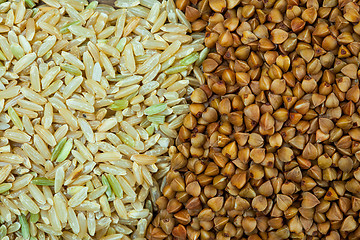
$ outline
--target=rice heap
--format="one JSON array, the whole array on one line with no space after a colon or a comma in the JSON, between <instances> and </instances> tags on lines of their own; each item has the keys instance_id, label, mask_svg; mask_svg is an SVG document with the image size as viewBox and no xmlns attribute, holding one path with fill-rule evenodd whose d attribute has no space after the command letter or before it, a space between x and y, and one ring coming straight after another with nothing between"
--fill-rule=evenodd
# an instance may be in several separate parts
<instances>
[{"instance_id":1,"label":"rice heap","mask_svg":"<svg viewBox=\"0 0 360 240\"><path fill-rule=\"evenodd\" d=\"M44 0L45 5L36 6L37 2L30 0L0 1L0 114L0 239L51 239L99 239L144 239L146 228L152 217L156 199L160 196L160 190L165 183L164 178L170 167L170 159L177 151L174 145L178 129L189 110L186 100L195 88L205 83L199 67L209 51L203 46L204 34L191 33L191 26L181 11L175 8L173 0L160 2L156 0L118 1L117 8L83 0Z\"/></svg>"}]
</instances>

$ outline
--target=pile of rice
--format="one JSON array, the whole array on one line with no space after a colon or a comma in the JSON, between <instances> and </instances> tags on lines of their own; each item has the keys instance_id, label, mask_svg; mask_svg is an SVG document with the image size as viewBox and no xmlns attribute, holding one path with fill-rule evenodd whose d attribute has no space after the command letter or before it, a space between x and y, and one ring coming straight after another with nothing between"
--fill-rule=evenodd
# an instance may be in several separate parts
<instances>
[{"instance_id":1,"label":"pile of rice","mask_svg":"<svg viewBox=\"0 0 360 240\"><path fill-rule=\"evenodd\" d=\"M173 1L141 0L117 1L117 8L83 0L42 0L46 5L37 6L32 0L0 0L0 91L0 221L0 239L72 239L143 239L161 189L165 183L164 178L170 167L170 158L178 150L173 146L183 119L189 110L186 100L194 89L205 82L199 67L209 51L203 46L204 36L198 33L191 34L191 26L181 11L176 9Z\"/></svg>"}]
</instances>

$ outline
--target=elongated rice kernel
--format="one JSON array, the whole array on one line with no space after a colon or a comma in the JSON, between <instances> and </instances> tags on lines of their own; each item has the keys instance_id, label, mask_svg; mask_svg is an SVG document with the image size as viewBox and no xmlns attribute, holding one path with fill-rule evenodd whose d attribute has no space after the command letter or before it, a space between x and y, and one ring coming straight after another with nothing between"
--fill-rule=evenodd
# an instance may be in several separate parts
<instances>
[{"instance_id":1,"label":"elongated rice kernel","mask_svg":"<svg viewBox=\"0 0 360 240\"><path fill-rule=\"evenodd\" d=\"M68 32L69 31L69 27L72 25L76 25L80 24L80 21L75 21L68 23L60 29L60 33L63 34Z\"/></svg>"},{"instance_id":2,"label":"elongated rice kernel","mask_svg":"<svg viewBox=\"0 0 360 240\"><path fill-rule=\"evenodd\" d=\"M68 207L68 216L69 224L74 233L77 234L79 233L80 229L79 223L76 215L74 211L71 207Z\"/></svg>"},{"instance_id":3,"label":"elongated rice kernel","mask_svg":"<svg viewBox=\"0 0 360 240\"><path fill-rule=\"evenodd\" d=\"M156 104L149 107L144 110L144 113L147 115L154 115L162 112L167 109L167 104L163 103L159 103L161 104Z\"/></svg>"},{"instance_id":4,"label":"elongated rice kernel","mask_svg":"<svg viewBox=\"0 0 360 240\"><path fill-rule=\"evenodd\" d=\"M32 181L33 184L43 186L53 186L54 184L54 180L45 178L43 177L36 177L38 178L34 178Z\"/></svg>"},{"instance_id":5,"label":"elongated rice kernel","mask_svg":"<svg viewBox=\"0 0 360 240\"><path fill-rule=\"evenodd\" d=\"M151 156L142 154L137 154L139 155L135 155L131 156L131 160L132 160L138 164L141 165L148 165L156 163L157 159L155 156Z\"/></svg>"},{"instance_id":6,"label":"elongated rice kernel","mask_svg":"<svg viewBox=\"0 0 360 240\"><path fill-rule=\"evenodd\" d=\"M43 21L39 21L41 22L38 22L38 25L43 31L53 35L54 36L55 36L60 39L62 37L60 31L54 26Z\"/></svg>"},{"instance_id":7,"label":"elongated rice kernel","mask_svg":"<svg viewBox=\"0 0 360 240\"><path fill-rule=\"evenodd\" d=\"M0 37L0 47L4 54L7 59L8 60L12 60L13 56L13 55L10 49L10 46L8 41L5 37L1 36ZM16 66L15 64L14 68ZM14 69L15 74L16 73ZM23 62L25 62L24 60Z\"/></svg>"},{"instance_id":8,"label":"elongated rice kernel","mask_svg":"<svg viewBox=\"0 0 360 240\"><path fill-rule=\"evenodd\" d=\"M132 17L128 22L124 28L123 32L123 36L126 37L136 28L140 21L140 17Z\"/></svg>"},{"instance_id":9,"label":"elongated rice kernel","mask_svg":"<svg viewBox=\"0 0 360 240\"><path fill-rule=\"evenodd\" d=\"M10 47L11 47L11 50L16 59L18 59L22 58L25 54L23 49L20 45L16 43L12 43Z\"/></svg>"},{"instance_id":10,"label":"elongated rice kernel","mask_svg":"<svg viewBox=\"0 0 360 240\"><path fill-rule=\"evenodd\" d=\"M102 182L102 183L105 187L106 185L106 194L108 197L112 197L113 192L112 192L110 183L109 182L106 176L104 175L103 174L101 178ZM100 199L101 201L101 198Z\"/></svg>"},{"instance_id":11,"label":"elongated rice kernel","mask_svg":"<svg viewBox=\"0 0 360 240\"><path fill-rule=\"evenodd\" d=\"M9 175L12 169L12 165L11 164L7 164L1 168L0 171L0 183L4 182L5 180Z\"/></svg>"},{"instance_id":12,"label":"elongated rice kernel","mask_svg":"<svg viewBox=\"0 0 360 240\"><path fill-rule=\"evenodd\" d=\"M20 212L18 208L9 198L2 196L0 196L0 199L3 204L12 212L17 215L20 215Z\"/></svg>"},{"instance_id":13,"label":"elongated rice kernel","mask_svg":"<svg viewBox=\"0 0 360 240\"><path fill-rule=\"evenodd\" d=\"M31 64L33 63L33 62L36 58L37 57L35 53L31 53L27 54L17 61L13 68L13 72L15 73L19 73L20 72Z\"/></svg>"},{"instance_id":14,"label":"elongated rice kernel","mask_svg":"<svg viewBox=\"0 0 360 240\"><path fill-rule=\"evenodd\" d=\"M61 69L67 72L76 76L81 76L82 72L76 67L72 65L68 64L63 64L59 67L61 67Z\"/></svg>"},{"instance_id":15,"label":"elongated rice kernel","mask_svg":"<svg viewBox=\"0 0 360 240\"><path fill-rule=\"evenodd\" d=\"M163 11L154 23L152 28L151 29L151 33L155 33L159 31L162 26L163 26L166 21L168 13L165 11Z\"/></svg>"},{"instance_id":16,"label":"elongated rice kernel","mask_svg":"<svg viewBox=\"0 0 360 240\"><path fill-rule=\"evenodd\" d=\"M67 222L68 218L68 212L66 211L67 205L66 207L66 203L60 195L59 193L58 193L54 195L54 203L56 214L58 215L60 222L65 223Z\"/></svg>"},{"instance_id":17,"label":"elongated rice kernel","mask_svg":"<svg viewBox=\"0 0 360 240\"><path fill-rule=\"evenodd\" d=\"M164 50L169 46L166 42L162 41L154 40L147 40L143 42L143 45L145 49L149 49Z\"/></svg>"},{"instance_id":18,"label":"elongated rice kernel","mask_svg":"<svg viewBox=\"0 0 360 240\"><path fill-rule=\"evenodd\" d=\"M34 163L44 165L46 161L45 160L43 156L30 145L28 143L24 143L22 146L22 148L27 156L31 159Z\"/></svg>"},{"instance_id":19,"label":"elongated rice kernel","mask_svg":"<svg viewBox=\"0 0 360 240\"><path fill-rule=\"evenodd\" d=\"M36 7L35 6L36 4L31 0L25 0L26 5L30 8Z\"/></svg>"},{"instance_id":20,"label":"elongated rice kernel","mask_svg":"<svg viewBox=\"0 0 360 240\"><path fill-rule=\"evenodd\" d=\"M187 68L187 66L176 66L169 68L164 71L165 73L169 75L172 74L179 73L186 70Z\"/></svg>"},{"instance_id":21,"label":"elongated rice kernel","mask_svg":"<svg viewBox=\"0 0 360 240\"><path fill-rule=\"evenodd\" d=\"M6 99L15 97L16 96L19 94L19 90L22 88L19 86L13 86L6 89L7 90L2 90L0 93L0 98Z\"/></svg>"},{"instance_id":22,"label":"elongated rice kernel","mask_svg":"<svg viewBox=\"0 0 360 240\"><path fill-rule=\"evenodd\" d=\"M4 193L8 191L12 188L12 184L10 183L4 183L0 184L0 194Z\"/></svg>"},{"instance_id":23,"label":"elongated rice kernel","mask_svg":"<svg viewBox=\"0 0 360 240\"><path fill-rule=\"evenodd\" d=\"M40 125L36 125L34 128L35 130L43 140L51 146L55 146L56 145L56 141L54 137L51 132Z\"/></svg>"},{"instance_id":24,"label":"elongated rice kernel","mask_svg":"<svg viewBox=\"0 0 360 240\"><path fill-rule=\"evenodd\" d=\"M56 66L48 70L41 80L41 84L43 89L46 89L52 82L60 71L61 70L59 66Z\"/></svg>"},{"instance_id":25,"label":"elongated rice kernel","mask_svg":"<svg viewBox=\"0 0 360 240\"><path fill-rule=\"evenodd\" d=\"M27 134L19 130L15 130L9 129L4 132L4 137L5 137L12 141L19 143L26 143L30 141L31 137Z\"/></svg>"},{"instance_id":26,"label":"elongated rice kernel","mask_svg":"<svg viewBox=\"0 0 360 240\"><path fill-rule=\"evenodd\" d=\"M135 179L132 179L132 182L134 183L130 183L126 180L133 177L134 176L130 173L126 173L128 174L124 174L124 176L117 175L117 178L123 190L127 195L127 196L131 198L135 198L136 196L136 194L132 187L135 182Z\"/></svg>"},{"instance_id":27,"label":"elongated rice kernel","mask_svg":"<svg viewBox=\"0 0 360 240\"><path fill-rule=\"evenodd\" d=\"M114 201L114 206L116 211L119 216L120 217L124 219L127 219L128 218L126 209L121 199L117 198Z\"/></svg>"},{"instance_id":28,"label":"elongated rice kernel","mask_svg":"<svg viewBox=\"0 0 360 240\"><path fill-rule=\"evenodd\" d=\"M157 54L159 53L155 54L151 57L146 60L137 70L138 75L139 74L143 74L147 73L152 69L159 63L160 55L161 54Z\"/></svg>"},{"instance_id":29,"label":"elongated rice kernel","mask_svg":"<svg viewBox=\"0 0 360 240\"><path fill-rule=\"evenodd\" d=\"M61 150L56 159L57 162L61 162L65 160L68 156L71 151L71 150L73 146L73 139L71 138L69 138L66 142L61 149Z\"/></svg>"},{"instance_id":30,"label":"elongated rice kernel","mask_svg":"<svg viewBox=\"0 0 360 240\"><path fill-rule=\"evenodd\" d=\"M111 108L109 109L116 111L120 111L128 107L128 101L126 100L120 99L122 100L118 100L114 101L114 103L108 107Z\"/></svg>"},{"instance_id":31,"label":"elongated rice kernel","mask_svg":"<svg viewBox=\"0 0 360 240\"><path fill-rule=\"evenodd\" d=\"M125 64L128 70L133 73L136 71L136 66L133 51L132 44L130 43L126 45L124 50L123 53L125 60L126 58Z\"/></svg>"},{"instance_id":32,"label":"elongated rice kernel","mask_svg":"<svg viewBox=\"0 0 360 240\"><path fill-rule=\"evenodd\" d=\"M60 108L59 111L60 115L64 118L65 122L70 126L70 129L75 131L76 130L79 128L78 125L77 118L73 115L71 111L65 108Z\"/></svg>"},{"instance_id":33,"label":"elongated rice kernel","mask_svg":"<svg viewBox=\"0 0 360 240\"><path fill-rule=\"evenodd\" d=\"M28 186L28 189L32 197L38 202L43 205L44 204L46 203L46 200L44 195L41 190L37 187L38 186L32 183L31 182Z\"/></svg>"},{"instance_id":34,"label":"elongated rice kernel","mask_svg":"<svg viewBox=\"0 0 360 240\"><path fill-rule=\"evenodd\" d=\"M126 87L120 89L115 95L114 97L115 99L124 98L128 96L131 97L130 99L134 97L135 96L131 96L132 94L137 92L137 91L140 87L140 85L134 85Z\"/></svg>"},{"instance_id":35,"label":"elongated rice kernel","mask_svg":"<svg viewBox=\"0 0 360 240\"><path fill-rule=\"evenodd\" d=\"M171 57L180 49L181 43L181 42L177 40L170 44L161 54L160 59L160 63L162 63L164 62Z\"/></svg>"},{"instance_id":36,"label":"elongated rice kernel","mask_svg":"<svg viewBox=\"0 0 360 240\"><path fill-rule=\"evenodd\" d=\"M81 70L84 70L85 68L84 64L75 56L73 54L63 51L62 51L61 55L63 56L66 61L68 61L68 62Z\"/></svg>"},{"instance_id":37,"label":"elongated rice kernel","mask_svg":"<svg viewBox=\"0 0 360 240\"><path fill-rule=\"evenodd\" d=\"M24 130L23 124L21 120L15 110L11 107L8 108L8 113L11 119L15 126L17 126L20 130Z\"/></svg>"},{"instance_id":38,"label":"elongated rice kernel","mask_svg":"<svg viewBox=\"0 0 360 240\"><path fill-rule=\"evenodd\" d=\"M47 101L47 99L41 96L41 95L29 88L23 87L22 89L21 87L21 92L25 97L31 101L32 101L41 105L44 105ZM40 84L40 82L38 83ZM40 85L39 86L40 89ZM38 71L37 72L38 74Z\"/></svg>"},{"instance_id":39,"label":"elongated rice kernel","mask_svg":"<svg viewBox=\"0 0 360 240\"><path fill-rule=\"evenodd\" d=\"M116 46L116 49L121 53L122 53L127 43L127 38L123 37L125 38L121 38Z\"/></svg>"},{"instance_id":40,"label":"elongated rice kernel","mask_svg":"<svg viewBox=\"0 0 360 240\"><path fill-rule=\"evenodd\" d=\"M29 239L30 237L30 233L29 224L26 218L22 213L19 217L19 221L21 225L21 234L24 239Z\"/></svg>"},{"instance_id":41,"label":"elongated rice kernel","mask_svg":"<svg viewBox=\"0 0 360 240\"><path fill-rule=\"evenodd\" d=\"M89 142L91 143L95 143L95 136L93 131L89 123L85 119L81 118L79 118L78 121L80 127L84 134L84 135Z\"/></svg>"},{"instance_id":42,"label":"elongated rice kernel","mask_svg":"<svg viewBox=\"0 0 360 240\"><path fill-rule=\"evenodd\" d=\"M105 70L111 77L115 77L115 71L110 61L106 55L102 52L100 52L100 60L102 64L105 69Z\"/></svg>"},{"instance_id":43,"label":"elongated rice kernel","mask_svg":"<svg viewBox=\"0 0 360 240\"><path fill-rule=\"evenodd\" d=\"M125 24L126 16L126 9L122 9L120 10L121 12L116 22L116 26L115 35L117 37L122 37ZM120 49L119 51L121 52Z\"/></svg>"},{"instance_id":44,"label":"elongated rice kernel","mask_svg":"<svg viewBox=\"0 0 360 240\"><path fill-rule=\"evenodd\" d=\"M50 36L44 40L43 44L39 47L37 54L40 57L42 57L53 48L56 43L57 38L54 36Z\"/></svg>"},{"instance_id":45,"label":"elongated rice kernel","mask_svg":"<svg viewBox=\"0 0 360 240\"><path fill-rule=\"evenodd\" d=\"M198 60L199 56L200 55L196 52L195 52L191 54L181 60L180 59L180 63L179 61L180 65L187 66L192 64Z\"/></svg>"},{"instance_id":46,"label":"elongated rice kernel","mask_svg":"<svg viewBox=\"0 0 360 240\"><path fill-rule=\"evenodd\" d=\"M113 193L114 191L115 196L119 198L120 200L123 196L123 190L119 182L115 177L115 176L111 174L107 174L107 176L106 177L111 187L112 191Z\"/></svg>"},{"instance_id":47,"label":"elongated rice kernel","mask_svg":"<svg viewBox=\"0 0 360 240\"><path fill-rule=\"evenodd\" d=\"M40 210L39 208L33 200L26 194L21 194L19 197L20 200L24 207L30 212L34 214L36 214L40 212Z\"/></svg>"},{"instance_id":48,"label":"elongated rice kernel","mask_svg":"<svg viewBox=\"0 0 360 240\"><path fill-rule=\"evenodd\" d=\"M185 15L180 9L176 9L176 11L175 9L176 15L181 23L187 27L189 32L191 33L192 31L191 23L188 20Z\"/></svg>"},{"instance_id":49,"label":"elongated rice kernel","mask_svg":"<svg viewBox=\"0 0 360 240\"><path fill-rule=\"evenodd\" d=\"M45 224L38 223L36 224L37 228L38 228L42 231L50 235L59 236L63 233L62 232L53 228L52 226Z\"/></svg>"},{"instance_id":50,"label":"elongated rice kernel","mask_svg":"<svg viewBox=\"0 0 360 240\"><path fill-rule=\"evenodd\" d=\"M75 207L82 203L82 201L84 201L86 199L87 195L88 187L83 187L82 189L73 196L70 198L68 203L70 207Z\"/></svg>"},{"instance_id":51,"label":"elongated rice kernel","mask_svg":"<svg viewBox=\"0 0 360 240\"><path fill-rule=\"evenodd\" d=\"M58 168L55 173L54 190L56 193L60 191L61 188L64 183L65 175L64 169L62 168Z\"/></svg>"},{"instance_id":52,"label":"elongated rice kernel","mask_svg":"<svg viewBox=\"0 0 360 240\"><path fill-rule=\"evenodd\" d=\"M54 190L55 192L59 192L64 182L65 177L65 173L63 169L64 168L59 168L56 170L55 177L54 186Z\"/></svg>"}]
</instances>

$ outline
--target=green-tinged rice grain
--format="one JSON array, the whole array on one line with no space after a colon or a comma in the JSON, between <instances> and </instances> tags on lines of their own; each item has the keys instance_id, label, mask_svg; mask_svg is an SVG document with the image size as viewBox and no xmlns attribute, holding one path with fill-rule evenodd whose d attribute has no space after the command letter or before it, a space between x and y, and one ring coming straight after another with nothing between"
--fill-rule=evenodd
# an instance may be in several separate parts
<instances>
[{"instance_id":1,"label":"green-tinged rice grain","mask_svg":"<svg viewBox=\"0 0 360 240\"><path fill-rule=\"evenodd\" d=\"M164 71L164 73L166 73L168 75L178 73L186 70L187 68L187 66L176 66L169 68Z\"/></svg>"},{"instance_id":2,"label":"green-tinged rice grain","mask_svg":"<svg viewBox=\"0 0 360 240\"><path fill-rule=\"evenodd\" d=\"M106 176L104 175L102 175L101 180L102 180L102 184L107 187L106 190L106 195L110 198L113 194L112 189L111 191L111 186Z\"/></svg>"},{"instance_id":3,"label":"green-tinged rice grain","mask_svg":"<svg viewBox=\"0 0 360 240\"><path fill-rule=\"evenodd\" d=\"M118 180L116 179L114 175L110 174L107 174L106 177L111 187L112 191L115 195L117 197L120 199L123 198L123 189L122 189L120 184Z\"/></svg>"},{"instance_id":4,"label":"green-tinged rice grain","mask_svg":"<svg viewBox=\"0 0 360 240\"><path fill-rule=\"evenodd\" d=\"M117 133L122 142L131 147L134 147L135 145L135 140L127 134L123 132L122 133L121 131Z\"/></svg>"},{"instance_id":5,"label":"green-tinged rice grain","mask_svg":"<svg viewBox=\"0 0 360 240\"><path fill-rule=\"evenodd\" d=\"M35 214L30 213L32 214L30 214L30 219L28 220L32 223L34 223L38 222L38 221L40 218L40 214L39 213Z\"/></svg>"},{"instance_id":6,"label":"green-tinged rice grain","mask_svg":"<svg viewBox=\"0 0 360 240\"><path fill-rule=\"evenodd\" d=\"M67 158L71 151L73 146L73 139L69 138L71 139L68 139L61 149L61 150L56 159L57 162L61 162L65 160Z\"/></svg>"},{"instance_id":7,"label":"green-tinged rice grain","mask_svg":"<svg viewBox=\"0 0 360 240\"><path fill-rule=\"evenodd\" d=\"M23 49L20 45L16 43L12 43L10 47L11 47L11 50L16 59L18 59L22 58L25 54Z\"/></svg>"},{"instance_id":8,"label":"green-tinged rice grain","mask_svg":"<svg viewBox=\"0 0 360 240\"><path fill-rule=\"evenodd\" d=\"M32 180L31 182L36 185L45 186L54 186L54 180L52 179L48 179L44 177L37 177L33 179Z\"/></svg>"},{"instance_id":9,"label":"green-tinged rice grain","mask_svg":"<svg viewBox=\"0 0 360 240\"><path fill-rule=\"evenodd\" d=\"M86 5L86 9L96 9L96 8L98 5L98 1L93 1L89 3L87 7Z\"/></svg>"},{"instance_id":10,"label":"green-tinged rice grain","mask_svg":"<svg viewBox=\"0 0 360 240\"><path fill-rule=\"evenodd\" d=\"M0 60L4 61L7 60L3 52L0 50Z\"/></svg>"},{"instance_id":11,"label":"green-tinged rice grain","mask_svg":"<svg viewBox=\"0 0 360 240\"><path fill-rule=\"evenodd\" d=\"M59 67L61 67L61 69L67 72L76 76L81 76L82 74L81 70L80 70L74 66L69 64L63 64Z\"/></svg>"},{"instance_id":12,"label":"green-tinged rice grain","mask_svg":"<svg viewBox=\"0 0 360 240\"><path fill-rule=\"evenodd\" d=\"M31 137L27 134L19 130L15 129L7 129L9 130L5 130L4 134L4 138L5 137L12 141L19 143L26 143L30 141Z\"/></svg>"},{"instance_id":13,"label":"green-tinged rice grain","mask_svg":"<svg viewBox=\"0 0 360 240\"><path fill-rule=\"evenodd\" d=\"M19 128L20 130L24 130L23 124L21 120L15 110L11 107L9 107L8 110L9 117L10 117L15 126Z\"/></svg>"},{"instance_id":14,"label":"green-tinged rice grain","mask_svg":"<svg viewBox=\"0 0 360 240\"><path fill-rule=\"evenodd\" d=\"M30 8L32 8L36 6L36 4L32 1L34 0L25 0L26 5Z\"/></svg>"},{"instance_id":15,"label":"green-tinged rice grain","mask_svg":"<svg viewBox=\"0 0 360 240\"><path fill-rule=\"evenodd\" d=\"M157 125L160 124L164 124L165 120L165 116L159 115L150 115L152 116L147 116L148 121Z\"/></svg>"},{"instance_id":16,"label":"green-tinged rice grain","mask_svg":"<svg viewBox=\"0 0 360 240\"><path fill-rule=\"evenodd\" d=\"M147 127L146 130L150 136L154 133L155 129L154 125L151 125Z\"/></svg>"},{"instance_id":17,"label":"green-tinged rice grain","mask_svg":"<svg viewBox=\"0 0 360 240\"><path fill-rule=\"evenodd\" d=\"M117 48L120 53L123 52L124 49L127 43L127 38L124 37L123 39L122 37L116 46L116 50Z\"/></svg>"},{"instance_id":18,"label":"green-tinged rice grain","mask_svg":"<svg viewBox=\"0 0 360 240\"><path fill-rule=\"evenodd\" d=\"M159 103L161 104L156 104L145 109L144 112L147 115L154 115L162 112L167 109L167 104L163 103Z\"/></svg>"},{"instance_id":19,"label":"green-tinged rice grain","mask_svg":"<svg viewBox=\"0 0 360 240\"><path fill-rule=\"evenodd\" d=\"M53 161L58 158L58 157L64 146L67 141L67 138L65 137L62 139L61 139L55 147L53 151L52 152L51 161Z\"/></svg>"},{"instance_id":20,"label":"green-tinged rice grain","mask_svg":"<svg viewBox=\"0 0 360 240\"><path fill-rule=\"evenodd\" d=\"M191 54L181 60L180 60L179 64L185 66L191 65L192 64L197 61L199 57L199 53L195 52Z\"/></svg>"},{"instance_id":21,"label":"green-tinged rice grain","mask_svg":"<svg viewBox=\"0 0 360 240\"><path fill-rule=\"evenodd\" d=\"M111 108L109 109L116 111L120 111L128 107L128 101L126 100L120 99L122 100L118 100L114 101L114 103L108 107Z\"/></svg>"},{"instance_id":22,"label":"green-tinged rice grain","mask_svg":"<svg viewBox=\"0 0 360 240\"><path fill-rule=\"evenodd\" d=\"M27 220L25 215L21 214L19 217L19 221L21 225L21 234L24 239L29 239L30 237L30 231L29 224Z\"/></svg>"},{"instance_id":23,"label":"green-tinged rice grain","mask_svg":"<svg viewBox=\"0 0 360 240\"><path fill-rule=\"evenodd\" d=\"M63 34L69 32L69 27L72 25L76 25L80 24L80 21L74 21L69 23L68 23L60 29L60 33Z\"/></svg>"}]
</instances>

